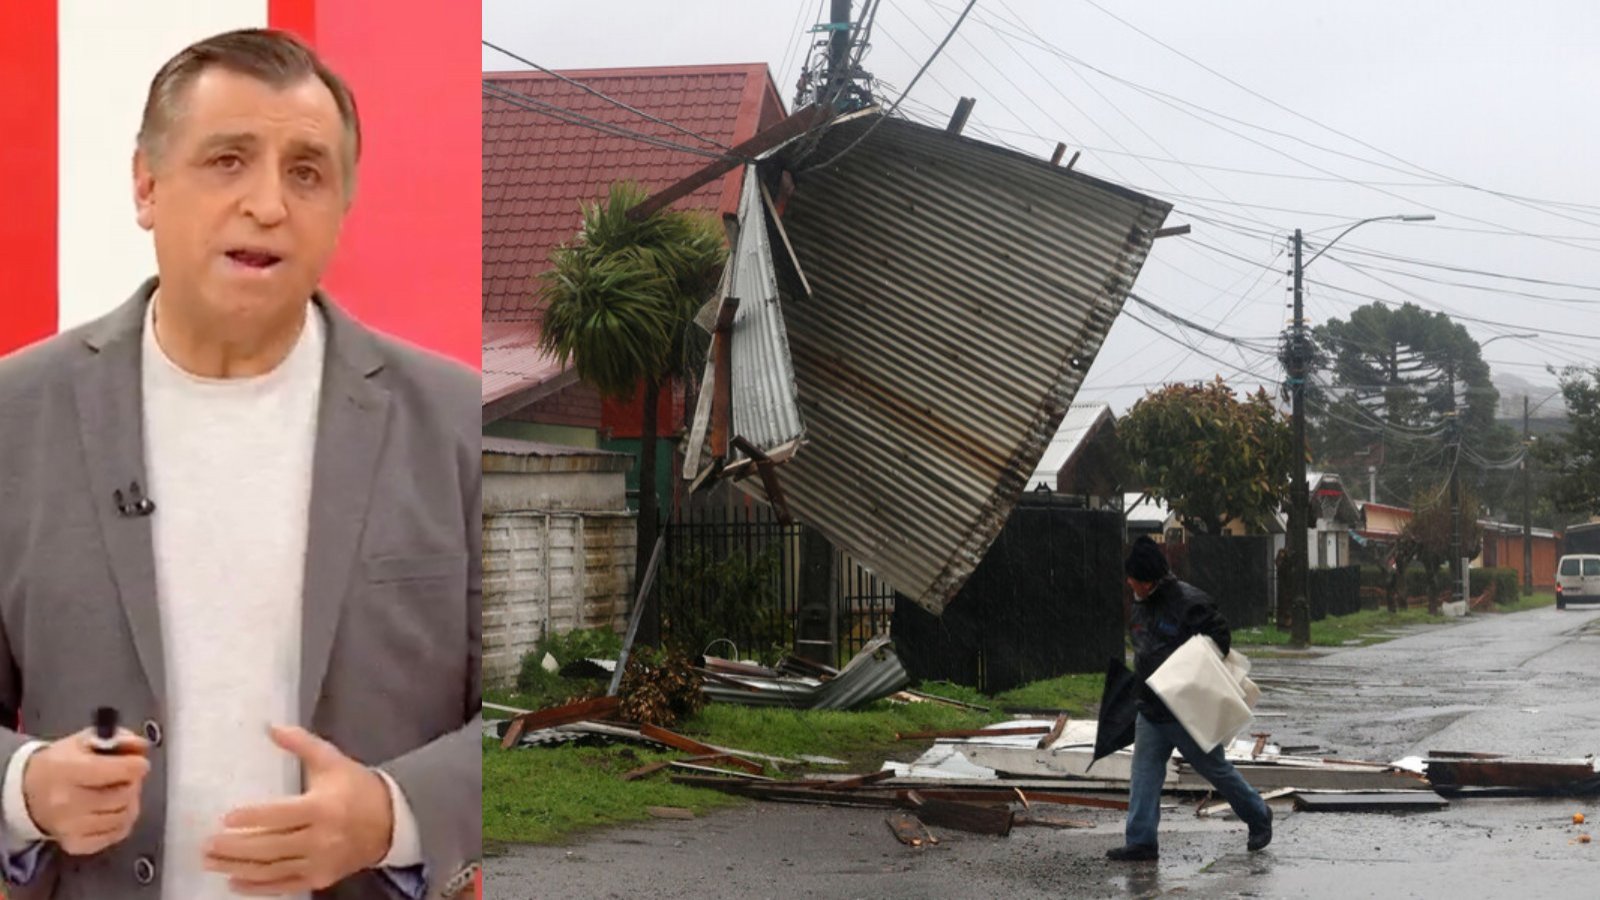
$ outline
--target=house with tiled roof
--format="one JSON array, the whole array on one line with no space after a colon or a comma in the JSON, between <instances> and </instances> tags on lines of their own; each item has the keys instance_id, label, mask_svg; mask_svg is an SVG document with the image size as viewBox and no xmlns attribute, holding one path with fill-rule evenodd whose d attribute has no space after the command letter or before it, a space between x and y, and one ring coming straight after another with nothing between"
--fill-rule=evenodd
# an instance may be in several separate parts
<instances>
[{"instance_id":1,"label":"house with tiled roof","mask_svg":"<svg viewBox=\"0 0 1600 900\"><path fill-rule=\"evenodd\" d=\"M581 222L581 204L603 199L612 183L634 180L654 192L702 168L716 154L784 118L783 104L764 63L566 71L560 74L578 85L542 72L485 73L483 105L483 402L485 435L635 451L641 438L639 403L608 403L538 348L541 308L537 277L547 269L551 250L574 238ZM675 208L704 210L720 216L736 215L742 184L742 168L737 168L679 201ZM662 392L661 434L672 435L683 421L683 396L677 390ZM679 127L683 132L628 111L605 96Z\"/></svg>"}]
</instances>

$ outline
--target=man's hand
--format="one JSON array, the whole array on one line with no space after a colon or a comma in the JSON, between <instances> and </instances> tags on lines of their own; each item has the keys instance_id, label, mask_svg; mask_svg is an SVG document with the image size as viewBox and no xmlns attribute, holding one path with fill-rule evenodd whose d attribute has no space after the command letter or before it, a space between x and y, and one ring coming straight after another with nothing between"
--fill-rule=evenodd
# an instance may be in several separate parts
<instances>
[{"instance_id":1,"label":"man's hand","mask_svg":"<svg viewBox=\"0 0 1600 900\"><path fill-rule=\"evenodd\" d=\"M390 851L394 813L387 785L376 772L345 756L334 745L298 727L273 727L271 734L273 741L302 760L307 790L300 796L234 810L225 817L222 830L206 843L206 869L229 876L231 890L248 895L271 896L321 890L358 872L378 866Z\"/></svg>"},{"instance_id":2,"label":"man's hand","mask_svg":"<svg viewBox=\"0 0 1600 900\"><path fill-rule=\"evenodd\" d=\"M96 754L91 748L92 728L51 743L29 757L23 770L23 793L29 815L41 831L71 856L84 856L97 853L127 838L139 816L141 787L149 770L148 741L126 730L118 730L115 754Z\"/></svg>"}]
</instances>

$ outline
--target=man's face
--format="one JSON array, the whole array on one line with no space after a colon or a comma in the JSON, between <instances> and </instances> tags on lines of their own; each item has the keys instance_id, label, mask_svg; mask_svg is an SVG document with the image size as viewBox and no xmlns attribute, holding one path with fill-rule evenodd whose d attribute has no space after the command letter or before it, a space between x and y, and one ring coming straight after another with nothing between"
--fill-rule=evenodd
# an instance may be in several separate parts
<instances>
[{"instance_id":1,"label":"man's face","mask_svg":"<svg viewBox=\"0 0 1600 900\"><path fill-rule=\"evenodd\" d=\"M1128 575L1126 582L1137 600L1143 600L1153 590L1154 582L1147 582L1138 580Z\"/></svg>"},{"instance_id":2,"label":"man's face","mask_svg":"<svg viewBox=\"0 0 1600 900\"><path fill-rule=\"evenodd\" d=\"M135 156L135 194L140 226L153 232L163 296L190 318L244 333L284 320L309 299L334 251L347 207L346 135L333 94L315 77L281 89L222 68L204 71L182 95L178 114L151 159L141 152Z\"/></svg>"}]
</instances>

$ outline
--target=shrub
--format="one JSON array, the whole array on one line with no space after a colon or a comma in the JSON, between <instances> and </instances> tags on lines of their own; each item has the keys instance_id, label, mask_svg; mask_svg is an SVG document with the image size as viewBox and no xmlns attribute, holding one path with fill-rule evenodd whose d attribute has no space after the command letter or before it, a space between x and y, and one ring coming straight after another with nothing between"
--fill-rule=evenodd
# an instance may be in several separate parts
<instances>
[{"instance_id":1,"label":"shrub","mask_svg":"<svg viewBox=\"0 0 1600 900\"><path fill-rule=\"evenodd\" d=\"M1495 601L1499 604L1508 604L1517 602L1519 595L1519 582L1517 569L1507 567L1485 567L1470 570L1469 579L1469 587L1474 596L1479 595L1493 583L1495 590Z\"/></svg>"},{"instance_id":2,"label":"shrub","mask_svg":"<svg viewBox=\"0 0 1600 900\"><path fill-rule=\"evenodd\" d=\"M721 558L697 546L663 571L659 592L664 643L689 656L699 656L713 642L723 638L732 641L747 655L755 655L770 663L789 646L792 626L784 610L779 585L782 573L779 544L769 542L756 554L735 551Z\"/></svg>"},{"instance_id":3,"label":"shrub","mask_svg":"<svg viewBox=\"0 0 1600 900\"><path fill-rule=\"evenodd\" d=\"M564 680L556 673L543 670L542 661L547 653L561 665L588 658L616 659L621 649L621 637L609 628L576 629L563 633L551 633L540 639L533 651L523 657L517 680L517 687L520 692L538 694L549 693Z\"/></svg>"}]
</instances>

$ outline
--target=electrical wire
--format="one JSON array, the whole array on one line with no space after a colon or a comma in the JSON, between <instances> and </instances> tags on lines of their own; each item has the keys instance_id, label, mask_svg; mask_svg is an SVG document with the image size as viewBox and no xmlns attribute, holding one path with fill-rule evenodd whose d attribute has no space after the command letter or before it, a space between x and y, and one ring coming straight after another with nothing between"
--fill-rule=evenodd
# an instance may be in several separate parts
<instances>
[{"instance_id":1,"label":"electrical wire","mask_svg":"<svg viewBox=\"0 0 1600 900\"><path fill-rule=\"evenodd\" d=\"M825 161L802 170L807 172L823 169L831 166L861 143L885 120L894 114L902 99L911 92L924 73L948 43L972 9L976 4L976 0L970 0L950 31L924 63L904 90L883 116L878 119L850 144L836 154Z\"/></svg>"},{"instance_id":2,"label":"electrical wire","mask_svg":"<svg viewBox=\"0 0 1600 900\"><path fill-rule=\"evenodd\" d=\"M677 132L724 150L730 149L727 145L683 127L640 110L624 102L609 96L590 86L547 68L499 46L487 40L482 40L483 45L579 89L619 108Z\"/></svg>"},{"instance_id":3,"label":"electrical wire","mask_svg":"<svg viewBox=\"0 0 1600 900\"><path fill-rule=\"evenodd\" d=\"M731 158L724 154L686 145L599 120L521 93L503 88L490 82L484 82L481 89L484 95L528 111L548 116L568 124L587 128L612 136L633 140L663 149L673 150L710 159L721 160Z\"/></svg>"}]
</instances>

